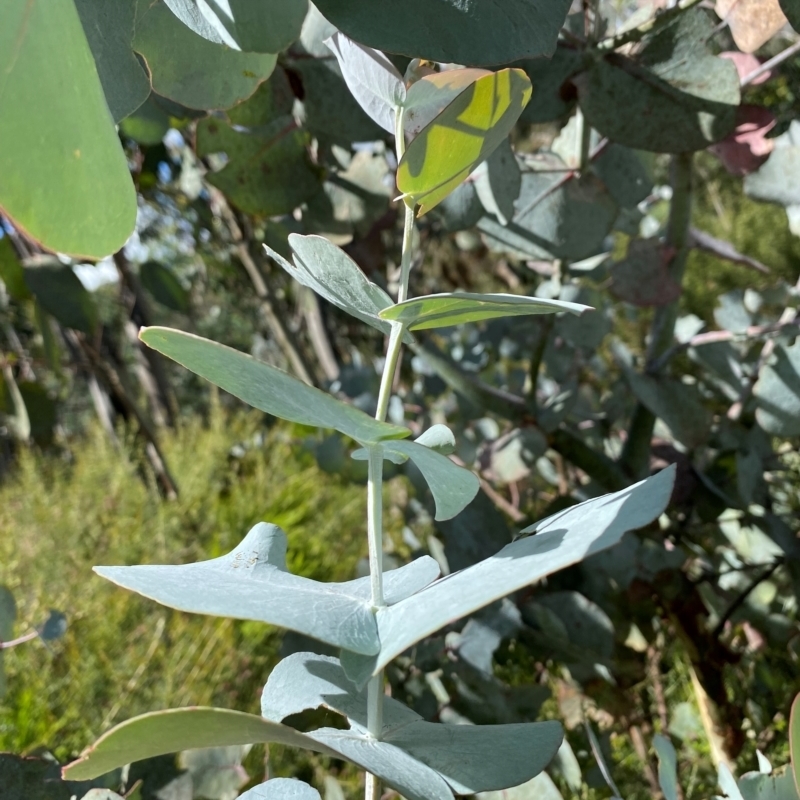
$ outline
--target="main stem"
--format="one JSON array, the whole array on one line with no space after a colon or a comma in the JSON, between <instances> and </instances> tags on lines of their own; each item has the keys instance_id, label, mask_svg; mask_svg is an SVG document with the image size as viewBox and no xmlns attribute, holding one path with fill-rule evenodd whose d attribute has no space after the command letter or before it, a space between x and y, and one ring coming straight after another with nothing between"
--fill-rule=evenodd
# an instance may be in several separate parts
<instances>
[{"instance_id":1,"label":"main stem","mask_svg":"<svg viewBox=\"0 0 800 800\"><path fill-rule=\"evenodd\" d=\"M383 453L379 446L369 449L368 474L368 534L372 603L374 612L385 606L382 577L382 487ZM392 323L383 370L375 419L385 422L395 374L399 360L405 328L402 324ZM381 669L368 683L367 730L374 739L381 739L383 723L384 672ZM407 300L409 278L412 261L412 246L415 212L414 208L406 206L405 210L402 246L400 286L398 292L398 303ZM403 156L405 145L402 108L397 110L396 117L396 146L398 163ZM365 800L380 800L380 783L378 777L366 772Z\"/></svg>"}]
</instances>

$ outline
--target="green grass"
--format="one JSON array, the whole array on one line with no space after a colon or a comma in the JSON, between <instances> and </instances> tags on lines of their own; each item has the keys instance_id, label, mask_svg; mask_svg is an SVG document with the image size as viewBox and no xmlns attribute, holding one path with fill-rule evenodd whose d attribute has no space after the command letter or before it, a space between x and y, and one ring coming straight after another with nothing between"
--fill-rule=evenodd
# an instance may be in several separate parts
<instances>
[{"instance_id":1,"label":"green grass","mask_svg":"<svg viewBox=\"0 0 800 800\"><path fill-rule=\"evenodd\" d=\"M114 586L91 573L92 564L180 563L218 556L233 547L257 520L281 524L289 536L289 567L297 573L324 580L350 579L365 548L365 494L362 488L320 472L312 458L297 447L286 427L272 429L260 445L256 437L265 433L262 415L228 416L216 408L206 424L194 419L162 441L166 458L180 485L180 499L167 503L142 481L128 447L119 453L97 429L71 447L68 459L24 452L12 479L0 488L0 584L10 587L18 603L17 636L43 621L50 607L66 612L70 625L64 638L48 646L37 640L5 652L7 693L0 701L0 751L28 752L43 746L63 760L77 753L108 726L148 710L193 704L214 704L257 712L260 691L271 667L277 662L281 632L265 625L190 615L170 610ZM231 446L245 443L244 456L231 457Z\"/></svg>"}]
</instances>

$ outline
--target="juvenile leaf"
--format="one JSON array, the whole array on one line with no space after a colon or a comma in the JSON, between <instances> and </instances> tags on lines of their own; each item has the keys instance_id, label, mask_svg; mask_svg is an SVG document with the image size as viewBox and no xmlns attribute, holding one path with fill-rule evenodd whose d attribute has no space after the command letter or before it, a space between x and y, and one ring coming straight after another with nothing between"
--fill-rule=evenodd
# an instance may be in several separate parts
<instances>
[{"instance_id":1,"label":"juvenile leaf","mask_svg":"<svg viewBox=\"0 0 800 800\"><path fill-rule=\"evenodd\" d=\"M412 140L398 166L397 184L407 204L420 207L419 214L424 214L436 205L467 177L480 162L487 158L508 135L530 97L532 84L520 69L505 69L479 78L466 88Z\"/></svg>"},{"instance_id":2,"label":"juvenile leaf","mask_svg":"<svg viewBox=\"0 0 800 800\"><path fill-rule=\"evenodd\" d=\"M488 213L494 215L501 224L506 225L514 212L514 204L521 190L521 172L509 139L506 139L475 172L475 186L479 199Z\"/></svg>"},{"instance_id":3,"label":"juvenile leaf","mask_svg":"<svg viewBox=\"0 0 800 800\"><path fill-rule=\"evenodd\" d=\"M93 55L107 103L115 122L122 120L144 103L150 93L150 80L132 51L132 43L137 0L120 0L110 3L103 0L74 0L87 39Z\"/></svg>"},{"instance_id":4,"label":"juvenile leaf","mask_svg":"<svg viewBox=\"0 0 800 800\"><path fill-rule=\"evenodd\" d=\"M239 796L239 800L321 800L320 795L314 788L299 780L287 778L272 778L266 782L250 789Z\"/></svg>"},{"instance_id":5,"label":"juvenile leaf","mask_svg":"<svg viewBox=\"0 0 800 800\"><path fill-rule=\"evenodd\" d=\"M301 284L309 288L342 310L385 333L390 333L391 324L383 321L378 315L383 309L392 306L392 300L384 290L369 280L354 261L341 249L324 237L291 234L288 239L294 258L294 266L265 244L266 253L291 276Z\"/></svg>"},{"instance_id":6,"label":"juvenile leaf","mask_svg":"<svg viewBox=\"0 0 800 800\"><path fill-rule=\"evenodd\" d=\"M232 552L219 558L187 565L143 565L127 567L94 567L97 573L115 583L169 607L189 612L261 621L291 629L334 645L369 654L378 651L377 627L369 604L370 590L368 577L344 583L324 583L290 574L286 567L286 534L275 525L258 523ZM433 559L425 557L384 575L386 603L393 603L422 588L438 576L438 567Z\"/></svg>"},{"instance_id":7,"label":"juvenile leaf","mask_svg":"<svg viewBox=\"0 0 800 800\"><path fill-rule=\"evenodd\" d=\"M505 788L525 781L544 769L559 747L562 737L561 726L555 722L479 726L465 725L454 726L427 722L418 714L393 698L385 698L382 735L379 745L398 748L439 773L457 794L470 794L480 791ZM308 653L297 653L283 660L271 674L262 694L262 715L276 722L305 709L325 707L347 717L354 731L365 733L367 724L367 695L365 690L357 691L345 675L337 659Z\"/></svg>"},{"instance_id":8,"label":"juvenile leaf","mask_svg":"<svg viewBox=\"0 0 800 800\"><path fill-rule=\"evenodd\" d=\"M634 208L649 196L653 188L653 179L638 152L611 142L592 165L593 170L604 183L615 201L623 208Z\"/></svg>"},{"instance_id":9,"label":"juvenile leaf","mask_svg":"<svg viewBox=\"0 0 800 800\"><path fill-rule=\"evenodd\" d=\"M633 239L629 241L626 257L612 265L609 270L612 278L611 292L620 299L640 307L661 306L673 302L680 296L681 288L671 275L669 268L670 254L658 239Z\"/></svg>"},{"instance_id":10,"label":"juvenile leaf","mask_svg":"<svg viewBox=\"0 0 800 800\"><path fill-rule=\"evenodd\" d=\"M478 197L473 179L467 179L444 199L434 210L434 217L441 222L444 232L454 232L470 228L477 224L486 213L483 205Z\"/></svg>"},{"instance_id":11,"label":"juvenile leaf","mask_svg":"<svg viewBox=\"0 0 800 800\"><path fill-rule=\"evenodd\" d=\"M207 118L200 121L197 127L197 154L201 156L216 152L225 152L229 161L220 171L208 174L205 179L222 191L231 202L245 212L269 216L291 213L299 205L319 191L319 177L309 162L306 147L309 141L308 133L299 129L291 116L282 116L271 121L268 125L250 130L242 130L216 118Z\"/></svg>"},{"instance_id":12,"label":"juvenile leaf","mask_svg":"<svg viewBox=\"0 0 800 800\"><path fill-rule=\"evenodd\" d=\"M178 312L184 313L188 310L189 304L188 294L173 273L166 267L156 261L150 261L143 264L140 269L140 279L143 286L158 302L166 307Z\"/></svg>"},{"instance_id":13,"label":"juvenile leaf","mask_svg":"<svg viewBox=\"0 0 800 800\"><path fill-rule=\"evenodd\" d=\"M423 432L415 441L418 444L423 445L443 455L449 455L454 452L456 444L455 438L453 432L445 424L435 424Z\"/></svg>"},{"instance_id":14,"label":"juvenile leaf","mask_svg":"<svg viewBox=\"0 0 800 800\"><path fill-rule=\"evenodd\" d=\"M676 757L675 749L670 740L665 735L655 734L653 741L653 745L658 755L658 776L659 784L666 800L678 800L678 783Z\"/></svg>"},{"instance_id":15,"label":"juvenile leaf","mask_svg":"<svg viewBox=\"0 0 800 800\"><path fill-rule=\"evenodd\" d=\"M505 547L488 559L433 583L424 590L393 607L378 610L377 617L381 649L379 655L365 658L343 650L342 664L348 676L360 685L410 646L443 627L521 588L617 543L625 532L647 525L661 514L670 499L675 475L674 467L669 467L656 475L625 490L575 505L525 530L538 535L521 538Z\"/></svg>"},{"instance_id":16,"label":"juvenile leaf","mask_svg":"<svg viewBox=\"0 0 800 800\"><path fill-rule=\"evenodd\" d=\"M714 26L704 10L695 7L654 34L636 60L614 53L595 61L591 68L574 79L578 88L580 105L589 124L603 135L618 143L640 150L676 153L702 149L726 137L734 128L736 111L740 98L738 74L732 62L712 56L706 45Z\"/></svg>"},{"instance_id":17,"label":"juvenile leaf","mask_svg":"<svg viewBox=\"0 0 800 800\"><path fill-rule=\"evenodd\" d=\"M578 315L592 308L576 303L509 294L475 294L457 291L452 293L422 296L386 308L380 312L380 318L401 322L411 330L419 330L445 327L496 318L556 313L565 311Z\"/></svg>"},{"instance_id":18,"label":"juvenile leaf","mask_svg":"<svg viewBox=\"0 0 800 800\"><path fill-rule=\"evenodd\" d=\"M754 388L754 395L757 401L756 418L760 426L769 434L783 437L800 436L800 339L790 347L776 347L775 361L764 367Z\"/></svg>"},{"instance_id":19,"label":"juvenile leaf","mask_svg":"<svg viewBox=\"0 0 800 800\"><path fill-rule=\"evenodd\" d=\"M566 116L575 104L577 93L574 87L567 83L568 79L581 68L582 57L580 52L563 46L558 46L551 58L530 59L514 64L526 72L533 86L532 98L521 114L520 121L524 123L533 124L552 121Z\"/></svg>"},{"instance_id":20,"label":"juvenile leaf","mask_svg":"<svg viewBox=\"0 0 800 800\"><path fill-rule=\"evenodd\" d=\"M738 784L743 800L797 800L798 796L791 770L787 769L778 773L748 772L740 777Z\"/></svg>"},{"instance_id":21,"label":"juvenile leaf","mask_svg":"<svg viewBox=\"0 0 800 800\"><path fill-rule=\"evenodd\" d=\"M53 261L53 262L25 268L24 276L26 285L42 307L66 327L81 331L88 334L93 333L97 323L97 311L92 297L68 265Z\"/></svg>"},{"instance_id":22,"label":"juvenile leaf","mask_svg":"<svg viewBox=\"0 0 800 800\"><path fill-rule=\"evenodd\" d=\"M194 335L167 328L151 327L142 330L139 335L142 341L255 408L293 422L325 428L333 428L363 444L376 443L384 439L409 436L409 429L377 421L358 409L341 402L324 392L309 386L284 372L233 349Z\"/></svg>"},{"instance_id":23,"label":"juvenile leaf","mask_svg":"<svg viewBox=\"0 0 800 800\"><path fill-rule=\"evenodd\" d=\"M406 89L401 75L388 58L382 52L360 45L337 31L331 38L324 42L336 56L348 87L364 111L382 128L390 133L394 133L396 109L404 104L406 97Z\"/></svg>"},{"instance_id":24,"label":"juvenile leaf","mask_svg":"<svg viewBox=\"0 0 800 800\"><path fill-rule=\"evenodd\" d=\"M487 65L510 62L520 58L550 55L555 49L558 33L566 17L569 6L568 0L475 0L467 6L456 0L407 0L400 4L392 0L380 0L367 4L357 0L318 0L317 5L324 16L340 30L353 39L380 50L447 63L471 65Z\"/></svg>"},{"instance_id":25,"label":"juvenile leaf","mask_svg":"<svg viewBox=\"0 0 800 800\"><path fill-rule=\"evenodd\" d=\"M212 42L195 33L178 19L163 2L145 4L144 0L139 1L133 48L144 57L151 74L152 86L157 93L188 107L203 110L229 108L253 94L259 85L269 77L276 64L276 54L239 52L226 45Z\"/></svg>"},{"instance_id":26,"label":"juvenile leaf","mask_svg":"<svg viewBox=\"0 0 800 800\"><path fill-rule=\"evenodd\" d=\"M119 249L134 229L136 214L136 196L124 153L120 145L80 20L73 2L50 3L43 0L11 0L4 5L0 37L0 138L0 206L20 228L47 248L72 255L101 258Z\"/></svg>"},{"instance_id":27,"label":"juvenile leaf","mask_svg":"<svg viewBox=\"0 0 800 800\"><path fill-rule=\"evenodd\" d=\"M235 50L259 53L278 53L297 40L308 9L308 0L228 0L224 2L208 2L204 0L163 0L178 19L195 33L211 42L223 44Z\"/></svg>"},{"instance_id":28,"label":"juvenile leaf","mask_svg":"<svg viewBox=\"0 0 800 800\"><path fill-rule=\"evenodd\" d=\"M787 206L800 203L800 122L794 120L785 134L772 140L774 147L766 162L757 171L746 176L744 182L745 193L755 199Z\"/></svg>"}]
</instances>

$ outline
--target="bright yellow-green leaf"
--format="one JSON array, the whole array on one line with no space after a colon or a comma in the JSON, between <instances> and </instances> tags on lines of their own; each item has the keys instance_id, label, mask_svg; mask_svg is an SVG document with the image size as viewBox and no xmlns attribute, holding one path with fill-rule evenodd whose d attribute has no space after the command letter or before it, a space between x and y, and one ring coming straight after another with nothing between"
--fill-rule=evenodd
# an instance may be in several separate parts
<instances>
[{"instance_id":1,"label":"bright yellow-green leaf","mask_svg":"<svg viewBox=\"0 0 800 800\"><path fill-rule=\"evenodd\" d=\"M467 177L474 168L482 161L506 138L531 96L531 82L521 69L505 69L483 76L469 85L427 125L409 145L398 167L397 184L407 204L419 206L419 215L424 214L440 202Z\"/></svg>"},{"instance_id":2,"label":"bright yellow-green leaf","mask_svg":"<svg viewBox=\"0 0 800 800\"><path fill-rule=\"evenodd\" d=\"M120 145L87 40L72 0L7 0L2 5L0 33L0 206L18 225L47 248L72 255L101 258L119 249L134 229L137 208L135 192L123 150Z\"/></svg>"}]
</instances>

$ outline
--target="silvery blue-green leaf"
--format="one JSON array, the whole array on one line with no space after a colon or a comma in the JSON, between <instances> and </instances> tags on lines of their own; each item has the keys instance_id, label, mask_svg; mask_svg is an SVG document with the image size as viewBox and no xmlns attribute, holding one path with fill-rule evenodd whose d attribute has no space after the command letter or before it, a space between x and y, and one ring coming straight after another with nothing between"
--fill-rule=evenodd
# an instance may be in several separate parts
<instances>
[{"instance_id":1,"label":"silvery blue-green leaf","mask_svg":"<svg viewBox=\"0 0 800 800\"><path fill-rule=\"evenodd\" d=\"M580 765L574 751L565 737L551 765L551 769L555 770L566 782L570 789L574 792L578 792L582 784L582 774Z\"/></svg>"},{"instance_id":2,"label":"silvery blue-green leaf","mask_svg":"<svg viewBox=\"0 0 800 800\"><path fill-rule=\"evenodd\" d=\"M482 726L462 725L452 726L424 721L422 717L396 700L386 697L384 701L384 721L381 740L374 745L398 748L439 773L457 794L471 794L477 791L499 789L525 781L542 770L554 755L562 739L561 726L553 722ZM337 659L308 653L298 653L282 661L271 674L262 696L262 714L276 723L305 709L325 707L347 716L353 726L353 733L364 735L367 723L367 696L364 690L358 691L345 675ZM319 730L308 734L316 739Z\"/></svg>"},{"instance_id":3,"label":"silvery blue-green leaf","mask_svg":"<svg viewBox=\"0 0 800 800\"><path fill-rule=\"evenodd\" d=\"M653 178L638 151L611 142L605 149L592 163L592 168L607 187L615 201L623 208L633 208L649 196L653 187Z\"/></svg>"},{"instance_id":4,"label":"silvery blue-green leaf","mask_svg":"<svg viewBox=\"0 0 800 800\"><path fill-rule=\"evenodd\" d=\"M588 306L563 301L508 294L476 294L456 291L452 293L421 296L386 308L379 313L382 319L402 322L410 331L445 327L496 318L554 313L565 311L578 315L592 309Z\"/></svg>"},{"instance_id":5,"label":"silvery blue-green leaf","mask_svg":"<svg viewBox=\"0 0 800 800\"><path fill-rule=\"evenodd\" d=\"M800 122L794 120L787 131L782 135L773 139L774 148L768 159L757 171L745 176L744 187L746 194L758 200L789 206L800 203Z\"/></svg>"},{"instance_id":6,"label":"silvery blue-green leaf","mask_svg":"<svg viewBox=\"0 0 800 800\"><path fill-rule=\"evenodd\" d=\"M474 173L475 188L478 196L487 213L494 215L501 224L505 225L514 213L514 205L521 188L521 173L509 139L506 139Z\"/></svg>"},{"instance_id":7,"label":"silvery blue-green leaf","mask_svg":"<svg viewBox=\"0 0 800 800\"><path fill-rule=\"evenodd\" d=\"M365 112L382 128L390 133L395 133L396 109L404 103L406 96L406 89L401 75L388 58L380 51L358 44L341 33L337 32L324 42L336 56L348 87Z\"/></svg>"},{"instance_id":8,"label":"silvery blue-green leaf","mask_svg":"<svg viewBox=\"0 0 800 800\"><path fill-rule=\"evenodd\" d=\"M6 641L13 638L13 630L16 617L16 603L13 595L9 589L4 586L0 586L0 641ZM6 681L3 666L3 661L4 653L0 649L0 701L2 701L6 691Z\"/></svg>"},{"instance_id":9,"label":"silvery blue-green leaf","mask_svg":"<svg viewBox=\"0 0 800 800\"><path fill-rule=\"evenodd\" d=\"M288 778L273 778L239 795L239 800L320 800L320 794L314 788L299 780Z\"/></svg>"},{"instance_id":10,"label":"silvery blue-green leaf","mask_svg":"<svg viewBox=\"0 0 800 800\"><path fill-rule=\"evenodd\" d=\"M242 760L250 750L250 744L185 750L180 753L177 760L177 765L190 779L192 790L192 796L206 800L235 800L243 786L250 782L249 775L242 765Z\"/></svg>"},{"instance_id":11,"label":"silvery blue-green leaf","mask_svg":"<svg viewBox=\"0 0 800 800\"><path fill-rule=\"evenodd\" d=\"M235 50L260 53L276 53L286 48L299 37L308 6L308 0L163 0L180 21L197 34L211 42L225 45Z\"/></svg>"},{"instance_id":12,"label":"silvery blue-green leaf","mask_svg":"<svg viewBox=\"0 0 800 800\"><path fill-rule=\"evenodd\" d=\"M568 97L562 92L562 88L572 74L580 70L582 59L582 52L560 44L550 58L529 59L515 64L526 71L535 89L535 99L525 107L520 118L521 122L532 124L552 121L566 116L575 104L574 91Z\"/></svg>"},{"instance_id":13,"label":"silvery blue-green leaf","mask_svg":"<svg viewBox=\"0 0 800 800\"><path fill-rule=\"evenodd\" d=\"M446 456L454 452L456 444L455 438L453 433L445 424L434 424L415 439L415 442Z\"/></svg>"},{"instance_id":14,"label":"silvery blue-green leaf","mask_svg":"<svg viewBox=\"0 0 800 800\"><path fill-rule=\"evenodd\" d=\"M293 422L324 428L333 428L363 444L375 443L386 438L409 436L408 429L377 421L356 408L341 402L324 392L309 386L284 372L257 360L241 352L194 335L167 328L149 327L140 331L140 338L149 346L174 360L255 408Z\"/></svg>"},{"instance_id":15,"label":"silvery blue-green leaf","mask_svg":"<svg viewBox=\"0 0 800 800\"><path fill-rule=\"evenodd\" d=\"M388 294L380 287L368 280L356 263L340 248L322 236L291 234L288 240L294 256L294 266L265 244L266 253L298 282L311 289L334 305L384 333L390 333L391 325L379 318L379 312L393 304Z\"/></svg>"},{"instance_id":16,"label":"silvery blue-green leaf","mask_svg":"<svg viewBox=\"0 0 800 800\"><path fill-rule=\"evenodd\" d=\"M747 772L738 780L738 787L744 800L797 800L798 795L791 769L788 768L779 773L765 774L761 772Z\"/></svg>"},{"instance_id":17,"label":"silvery blue-green leaf","mask_svg":"<svg viewBox=\"0 0 800 800\"><path fill-rule=\"evenodd\" d=\"M485 215L485 210L477 194L474 181L468 179L447 196L434 210L432 214L441 224L445 232L456 232L473 227Z\"/></svg>"},{"instance_id":18,"label":"silvery blue-green leaf","mask_svg":"<svg viewBox=\"0 0 800 800\"><path fill-rule=\"evenodd\" d=\"M666 800L678 800L678 783L676 754L675 749L670 740L665 735L655 734L653 741L653 745L658 755L658 778L659 784Z\"/></svg>"},{"instance_id":19,"label":"silvery blue-green leaf","mask_svg":"<svg viewBox=\"0 0 800 800\"><path fill-rule=\"evenodd\" d=\"M728 766L721 762L718 767L718 784L724 795L729 800L744 800L736 781Z\"/></svg>"},{"instance_id":20,"label":"silvery blue-green leaf","mask_svg":"<svg viewBox=\"0 0 800 800\"><path fill-rule=\"evenodd\" d=\"M523 784L499 791L483 792L476 795L476 800L564 800L562 796L554 782L546 772L541 773Z\"/></svg>"},{"instance_id":21,"label":"silvery blue-green leaf","mask_svg":"<svg viewBox=\"0 0 800 800\"><path fill-rule=\"evenodd\" d=\"M318 791L309 785L297 779L289 778L274 778L249 790L238 796L243 800L320 800L320 795Z\"/></svg>"},{"instance_id":22,"label":"silvery blue-green leaf","mask_svg":"<svg viewBox=\"0 0 800 800\"><path fill-rule=\"evenodd\" d=\"M259 522L233 551L219 558L187 565L143 565L127 567L94 567L97 573L123 587L137 592L166 606L189 612L261 621L291 629L331 644L367 654L379 652L377 628L370 604L369 578L342 583L323 583L289 573L286 568L286 535L279 527ZM433 559L426 557L386 574L384 580L386 603L396 602L428 585L438 574L438 566Z\"/></svg>"},{"instance_id":23,"label":"silvery blue-green leaf","mask_svg":"<svg viewBox=\"0 0 800 800\"><path fill-rule=\"evenodd\" d=\"M767 433L784 437L796 436L800 435L800 341L796 341L791 347L780 347L776 348L774 361L763 368L754 389L754 395L757 401L756 418L759 424Z\"/></svg>"},{"instance_id":24,"label":"silvery blue-green leaf","mask_svg":"<svg viewBox=\"0 0 800 800\"><path fill-rule=\"evenodd\" d=\"M343 650L342 663L349 677L360 684L412 645L443 627L499 599L617 543L625 532L647 525L662 513L670 499L675 473L673 466L620 492L592 499L559 512L536 527L537 535L522 538L506 546L493 556L473 566L435 582L419 593L396 605L376 612L382 650L378 655L365 659Z\"/></svg>"}]
</instances>

